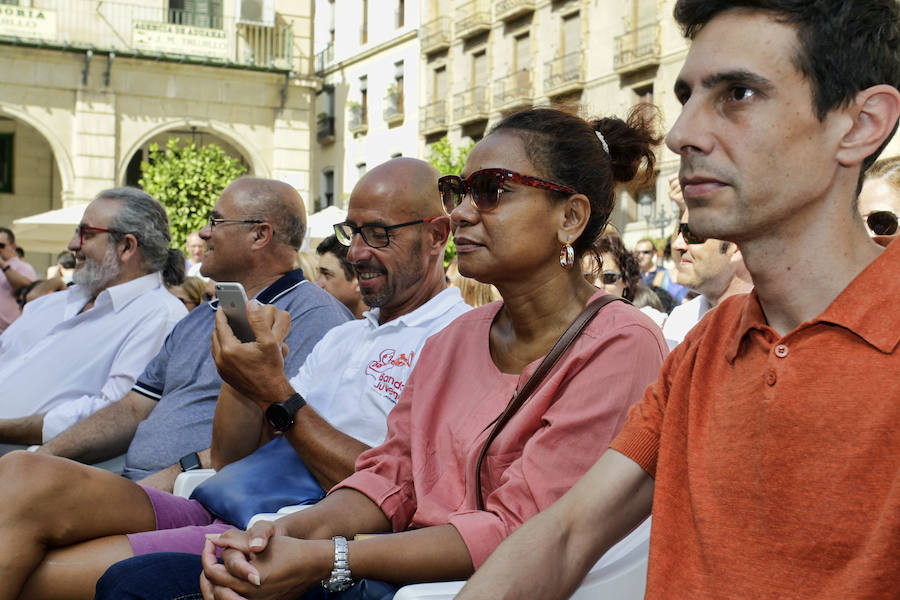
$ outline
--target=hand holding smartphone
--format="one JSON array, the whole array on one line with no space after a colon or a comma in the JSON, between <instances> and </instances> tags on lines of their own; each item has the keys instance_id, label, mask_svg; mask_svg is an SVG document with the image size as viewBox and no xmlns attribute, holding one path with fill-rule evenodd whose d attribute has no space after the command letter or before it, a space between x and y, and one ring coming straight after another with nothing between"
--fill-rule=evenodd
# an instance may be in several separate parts
<instances>
[{"instance_id":1,"label":"hand holding smartphone","mask_svg":"<svg viewBox=\"0 0 900 600\"><path fill-rule=\"evenodd\" d=\"M248 300L242 284L237 282L217 282L215 285L216 295L219 300L219 308L223 311L234 334L241 342L252 342L256 340L255 335L248 321L246 310Z\"/></svg>"}]
</instances>

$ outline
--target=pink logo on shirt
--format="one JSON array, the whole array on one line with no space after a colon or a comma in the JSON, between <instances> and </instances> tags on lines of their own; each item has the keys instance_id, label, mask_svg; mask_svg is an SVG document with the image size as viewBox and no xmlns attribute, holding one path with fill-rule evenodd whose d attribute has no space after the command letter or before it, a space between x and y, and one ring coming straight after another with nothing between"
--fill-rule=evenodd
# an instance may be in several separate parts
<instances>
[{"instance_id":1,"label":"pink logo on shirt","mask_svg":"<svg viewBox=\"0 0 900 600\"><path fill-rule=\"evenodd\" d=\"M367 366L366 373L374 379L376 389L384 393L395 403L398 399L405 382L398 379L387 373L394 367L402 367L411 368L414 357L414 352L397 354L395 349L384 349L377 359L372 361Z\"/></svg>"}]
</instances>

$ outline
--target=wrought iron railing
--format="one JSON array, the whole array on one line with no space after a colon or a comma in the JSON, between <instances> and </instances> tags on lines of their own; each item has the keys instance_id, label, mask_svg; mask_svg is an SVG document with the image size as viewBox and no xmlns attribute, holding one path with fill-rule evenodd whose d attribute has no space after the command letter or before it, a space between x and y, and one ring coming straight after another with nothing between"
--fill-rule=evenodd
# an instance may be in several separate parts
<instances>
[{"instance_id":1,"label":"wrought iron railing","mask_svg":"<svg viewBox=\"0 0 900 600\"><path fill-rule=\"evenodd\" d=\"M488 90L487 86L476 86L455 95L453 103L454 107L454 120L458 122L468 122L486 118L490 109Z\"/></svg>"},{"instance_id":2,"label":"wrought iron railing","mask_svg":"<svg viewBox=\"0 0 900 600\"><path fill-rule=\"evenodd\" d=\"M557 89L573 84L583 82L583 52L580 50L565 55L549 61L545 65L544 92L551 92Z\"/></svg>"},{"instance_id":3,"label":"wrought iron railing","mask_svg":"<svg viewBox=\"0 0 900 600\"><path fill-rule=\"evenodd\" d=\"M447 111L447 102L443 99L424 106L421 110L422 114L420 125L421 130L426 134L441 130L445 130L448 126Z\"/></svg>"},{"instance_id":4,"label":"wrought iron railing","mask_svg":"<svg viewBox=\"0 0 900 600\"><path fill-rule=\"evenodd\" d=\"M494 95L494 105L498 107L503 107L507 105L525 103L531 101L533 95L531 79L531 71L528 69L522 69L499 79L495 82Z\"/></svg>"},{"instance_id":5,"label":"wrought iron railing","mask_svg":"<svg viewBox=\"0 0 900 600\"><path fill-rule=\"evenodd\" d=\"M437 18L422 25L419 32L420 44L422 52L427 53L449 46L451 39L451 22L449 17L444 16Z\"/></svg>"},{"instance_id":6,"label":"wrought iron railing","mask_svg":"<svg viewBox=\"0 0 900 600\"><path fill-rule=\"evenodd\" d=\"M490 28L491 22L491 14L490 7L485 0L472 0L458 7L456 11L456 36L467 37L473 35Z\"/></svg>"},{"instance_id":7,"label":"wrought iron railing","mask_svg":"<svg viewBox=\"0 0 900 600\"><path fill-rule=\"evenodd\" d=\"M661 52L660 35L661 30L659 25L654 23L637 28L615 37L614 69L622 69L637 63L641 64L654 60L658 61Z\"/></svg>"},{"instance_id":8,"label":"wrought iron railing","mask_svg":"<svg viewBox=\"0 0 900 600\"><path fill-rule=\"evenodd\" d=\"M0 20L0 39L15 39L17 43L74 49L89 48L95 51L113 51L124 54L201 59L205 62L299 70L299 64L294 65L293 29L290 23L278 18L274 26L238 23L230 16L166 8L166 2L146 3L117 0L32 0L29 7L23 9L27 23Z\"/></svg>"}]
</instances>

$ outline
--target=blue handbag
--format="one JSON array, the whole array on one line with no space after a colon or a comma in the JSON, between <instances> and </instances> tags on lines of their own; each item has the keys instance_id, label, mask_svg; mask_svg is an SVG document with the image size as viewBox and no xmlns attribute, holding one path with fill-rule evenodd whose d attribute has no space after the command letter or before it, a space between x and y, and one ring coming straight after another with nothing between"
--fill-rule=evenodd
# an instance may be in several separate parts
<instances>
[{"instance_id":1,"label":"blue handbag","mask_svg":"<svg viewBox=\"0 0 900 600\"><path fill-rule=\"evenodd\" d=\"M256 514L276 511L284 506L316 503L325 496L325 492L285 437L279 436L243 459L227 465L194 489L191 498L197 500L212 514L222 520L246 530L248 521Z\"/></svg>"}]
</instances>

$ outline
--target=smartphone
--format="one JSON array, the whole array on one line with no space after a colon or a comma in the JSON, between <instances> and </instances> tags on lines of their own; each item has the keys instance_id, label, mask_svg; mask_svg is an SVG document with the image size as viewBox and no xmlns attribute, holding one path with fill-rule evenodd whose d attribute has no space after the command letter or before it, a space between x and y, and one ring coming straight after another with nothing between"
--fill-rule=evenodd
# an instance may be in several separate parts
<instances>
[{"instance_id":1,"label":"smartphone","mask_svg":"<svg viewBox=\"0 0 900 600\"><path fill-rule=\"evenodd\" d=\"M219 308L223 311L234 334L241 342L253 342L256 338L247 319L246 308L248 302L245 291L241 283L235 282L217 282L215 285L216 295L219 300Z\"/></svg>"}]
</instances>

